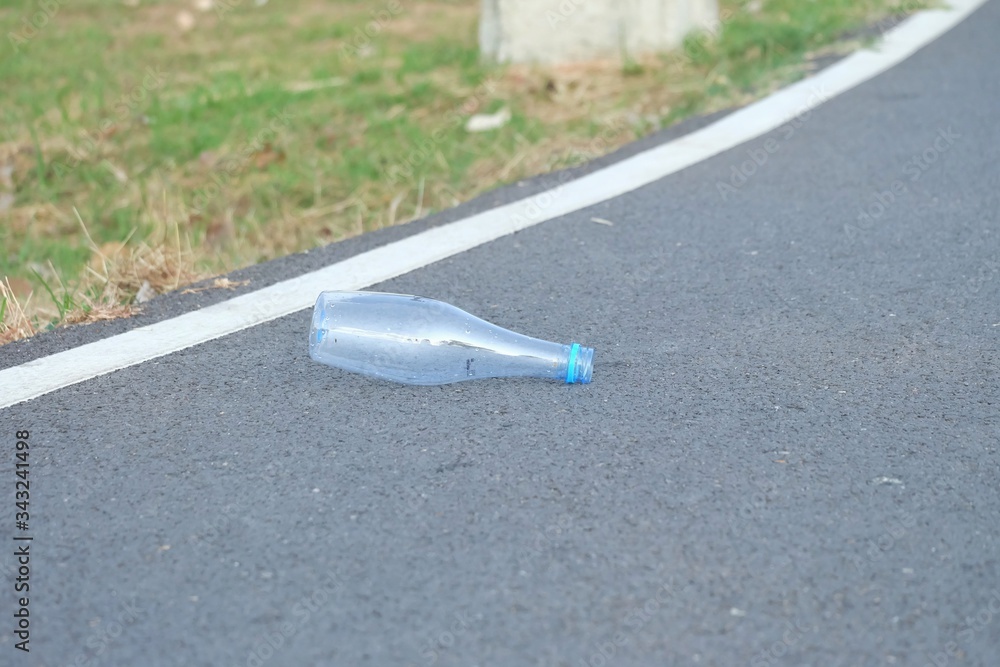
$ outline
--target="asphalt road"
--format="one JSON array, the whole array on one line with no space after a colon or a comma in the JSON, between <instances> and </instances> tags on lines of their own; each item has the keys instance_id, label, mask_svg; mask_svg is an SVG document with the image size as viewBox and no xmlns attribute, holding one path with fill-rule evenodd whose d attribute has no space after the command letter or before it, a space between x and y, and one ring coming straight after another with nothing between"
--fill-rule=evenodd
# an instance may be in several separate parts
<instances>
[{"instance_id":1,"label":"asphalt road","mask_svg":"<svg viewBox=\"0 0 1000 667\"><path fill-rule=\"evenodd\" d=\"M901 65L814 110L807 119L605 204L534 227L372 288L433 296L522 333L596 348L593 384L572 387L538 380L494 380L431 388L394 385L336 371L308 360L306 311L0 411L4 439L30 429L32 465L32 651L13 650L14 541L4 548L0 654L4 665L752 665L996 665L1000 651L1000 377L1000 76L1000 2L994 2ZM13 444L2 461L5 535L13 521ZM260 270L292 275L299 257Z\"/></svg>"}]
</instances>

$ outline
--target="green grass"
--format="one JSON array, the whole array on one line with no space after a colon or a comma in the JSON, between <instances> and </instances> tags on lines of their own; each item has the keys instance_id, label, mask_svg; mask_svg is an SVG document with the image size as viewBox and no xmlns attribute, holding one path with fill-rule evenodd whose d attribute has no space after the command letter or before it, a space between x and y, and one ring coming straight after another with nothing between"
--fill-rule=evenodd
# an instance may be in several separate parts
<instances>
[{"instance_id":1,"label":"green grass","mask_svg":"<svg viewBox=\"0 0 1000 667\"><path fill-rule=\"evenodd\" d=\"M184 238L192 250L185 276L212 274L321 244L447 206L504 182L574 163L612 121L616 129L605 150L693 114L742 103L804 74L807 54L833 44L840 34L892 14L897 3L880 0L767 0L752 14L740 2L722 1L723 19L717 40L693 35L677 53L576 74L490 68L480 63L476 41L476 0L412 1L359 52L349 45L371 18L369 2L296 0L260 6L245 1L224 14L191 12L196 25L186 33L177 27L177 12L190 6L164 0L128 7L120 0L84 0L65 4L16 53L6 40L0 60L0 168L10 166L14 206L0 215L0 275L36 287L36 325L59 321L108 290L85 268L95 252L76 216L78 212L97 247L129 240L130 248ZM470 113L494 111L510 106L514 119L499 131L469 135L461 126ZM36 5L0 0L0 27L6 36L37 10Z\"/></svg>"}]
</instances>

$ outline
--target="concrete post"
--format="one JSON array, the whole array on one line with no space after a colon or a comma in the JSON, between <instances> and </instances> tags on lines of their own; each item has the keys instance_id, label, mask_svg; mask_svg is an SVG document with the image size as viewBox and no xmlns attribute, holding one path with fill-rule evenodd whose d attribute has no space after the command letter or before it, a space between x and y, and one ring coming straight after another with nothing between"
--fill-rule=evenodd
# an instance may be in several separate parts
<instances>
[{"instance_id":1,"label":"concrete post","mask_svg":"<svg viewBox=\"0 0 1000 667\"><path fill-rule=\"evenodd\" d=\"M671 50L681 45L685 36L696 29L713 30L718 24L718 0L482 0L480 31L480 50L486 59L502 63L553 63L613 57L622 59Z\"/></svg>"}]
</instances>

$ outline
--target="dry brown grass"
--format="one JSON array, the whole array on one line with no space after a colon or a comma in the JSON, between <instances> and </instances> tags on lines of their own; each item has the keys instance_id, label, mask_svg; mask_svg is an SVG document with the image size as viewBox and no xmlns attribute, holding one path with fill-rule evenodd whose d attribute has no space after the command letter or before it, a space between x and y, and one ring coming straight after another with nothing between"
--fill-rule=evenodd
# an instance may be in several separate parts
<instances>
[{"instance_id":1,"label":"dry brown grass","mask_svg":"<svg viewBox=\"0 0 1000 667\"><path fill-rule=\"evenodd\" d=\"M0 345L32 336L38 331L26 311L31 296L29 295L23 304L12 288L9 279L0 280L0 327Z\"/></svg>"},{"instance_id":2,"label":"dry brown grass","mask_svg":"<svg viewBox=\"0 0 1000 667\"><path fill-rule=\"evenodd\" d=\"M0 345L35 335L46 328L48 322L58 320L62 325L83 324L130 317L141 310L140 304L157 295L206 278L212 274L195 269L195 254L187 241L183 239L177 225L170 230L163 230L146 241L111 242L100 245L94 243L80 214L74 209L80 226L91 247L92 257L78 281L68 287L50 263L40 268L39 276L54 295L40 294L23 281L17 291L8 278L0 283ZM237 284L225 279L218 279L210 286L202 289L231 289Z\"/></svg>"},{"instance_id":3,"label":"dry brown grass","mask_svg":"<svg viewBox=\"0 0 1000 667\"><path fill-rule=\"evenodd\" d=\"M209 275L197 269L195 263L195 254L188 238L182 236L179 224L163 225L147 240L133 243L128 239L122 243L107 243L98 247L93 241L84 222L77 213L79 222L89 242L93 254L87 270L91 280L89 292L94 293L94 288L99 288L99 295L92 305L105 307L131 301L144 302L156 295L177 289L182 286L203 279Z\"/></svg>"}]
</instances>

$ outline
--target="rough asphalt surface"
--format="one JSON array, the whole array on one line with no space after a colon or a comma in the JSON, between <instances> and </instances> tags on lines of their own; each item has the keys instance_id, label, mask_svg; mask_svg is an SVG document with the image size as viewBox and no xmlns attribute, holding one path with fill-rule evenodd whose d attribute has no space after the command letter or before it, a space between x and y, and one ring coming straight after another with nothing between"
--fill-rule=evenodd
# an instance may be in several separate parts
<instances>
[{"instance_id":1,"label":"rough asphalt surface","mask_svg":"<svg viewBox=\"0 0 1000 667\"><path fill-rule=\"evenodd\" d=\"M3 665L719 665L996 665L1000 651L1000 496L997 449L1000 438L1000 111L1000 2L994 2L903 64L780 130L616 200L546 223L372 288L433 296L525 334L596 347L594 384L572 387L535 380L494 380L431 388L397 386L313 364L306 355L307 311L3 410L4 547L0 649ZM31 654L14 651L13 437L22 428L31 432Z\"/></svg>"}]
</instances>

